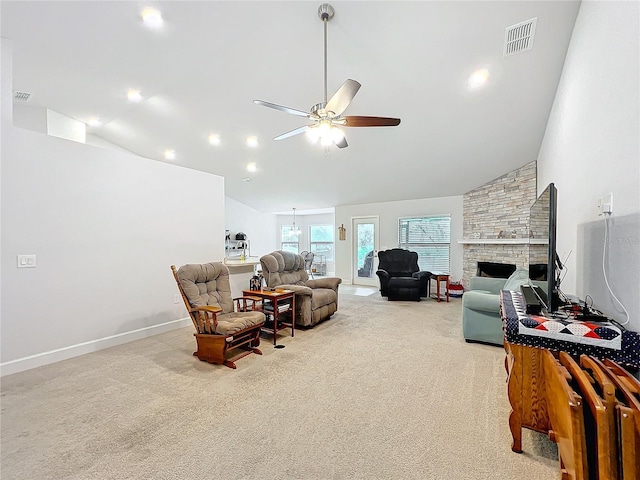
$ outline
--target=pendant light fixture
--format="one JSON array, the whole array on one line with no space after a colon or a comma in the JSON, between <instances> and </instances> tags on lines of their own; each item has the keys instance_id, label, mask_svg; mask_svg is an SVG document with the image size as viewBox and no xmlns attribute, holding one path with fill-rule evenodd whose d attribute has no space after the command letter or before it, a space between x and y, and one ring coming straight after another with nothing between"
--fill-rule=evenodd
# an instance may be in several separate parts
<instances>
[{"instance_id":1,"label":"pendant light fixture","mask_svg":"<svg viewBox=\"0 0 640 480\"><path fill-rule=\"evenodd\" d=\"M296 209L294 206L293 211L293 223L292 227L290 231L290 235L299 235L301 234L301 230L296 226Z\"/></svg>"}]
</instances>

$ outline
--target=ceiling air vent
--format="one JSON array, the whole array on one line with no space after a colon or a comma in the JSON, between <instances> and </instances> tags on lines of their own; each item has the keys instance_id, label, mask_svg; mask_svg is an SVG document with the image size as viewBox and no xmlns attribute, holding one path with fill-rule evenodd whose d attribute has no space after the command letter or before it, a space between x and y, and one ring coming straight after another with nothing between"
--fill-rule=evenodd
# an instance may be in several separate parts
<instances>
[{"instance_id":1,"label":"ceiling air vent","mask_svg":"<svg viewBox=\"0 0 640 480\"><path fill-rule=\"evenodd\" d=\"M504 57L532 49L533 42L537 21L537 17L532 19L531 19L506 28L505 33Z\"/></svg>"},{"instance_id":2,"label":"ceiling air vent","mask_svg":"<svg viewBox=\"0 0 640 480\"><path fill-rule=\"evenodd\" d=\"M24 102L28 101L31 95L31 93L16 91L14 91L13 99L16 101Z\"/></svg>"}]
</instances>

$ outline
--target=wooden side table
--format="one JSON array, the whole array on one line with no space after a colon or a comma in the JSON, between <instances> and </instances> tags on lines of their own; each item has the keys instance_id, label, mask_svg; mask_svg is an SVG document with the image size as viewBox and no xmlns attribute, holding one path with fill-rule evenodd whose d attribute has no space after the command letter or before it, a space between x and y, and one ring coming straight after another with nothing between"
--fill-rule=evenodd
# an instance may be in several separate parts
<instances>
[{"instance_id":1,"label":"wooden side table","mask_svg":"<svg viewBox=\"0 0 640 480\"><path fill-rule=\"evenodd\" d=\"M436 298L439 303L441 300L440 292L440 288L441 282L445 282L446 300L449 303L449 292L450 274L432 273L430 279L430 280L436 280L437 285L436 286Z\"/></svg>"},{"instance_id":2,"label":"wooden side table","mask_svg":"<svg viewBox=\"0 0 640 480\"><path fill-rule=\"evenodd\" d=\"M243 290L243 295L261 298L264 306L264 300L269 300L273 306L273 312L265 310L263 305L263 313L273 316L273 328L263 327L262 331L273 334L273 343L276 347L277 334L278 330L283 327L291 329L291 336L293 337L295 333L295 293L291 290L286 290L276 289L275 291L255 290ZM286 322L278 317L289 312L291 313L291 322ZM289 305L289 308L281 311L278 307L278 305Z\"/></svg>"}]
</instances>

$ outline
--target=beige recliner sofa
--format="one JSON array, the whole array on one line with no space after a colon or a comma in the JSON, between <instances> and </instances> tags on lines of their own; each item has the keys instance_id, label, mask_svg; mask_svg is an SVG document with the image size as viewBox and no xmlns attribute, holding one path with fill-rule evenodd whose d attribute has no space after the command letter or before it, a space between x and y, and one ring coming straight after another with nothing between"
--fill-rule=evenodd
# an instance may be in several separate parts
<instances>
[{"instance_id":1,"label":"beige recliner sofa","mask_svg":"<svg viewBox=\"0 0 640 480\"><path fill-rule=\"evenodd\" d=\"M292 252L282 251L275 251L261 257L262 272L268 287L277 287L295 291L296 325L311 326L330 317L338 310L338 287L341 282L341 278L333 277L318 278L310 280L308 274L305 270L305 262L303 257Z\"/></svg>"}]
</instances>

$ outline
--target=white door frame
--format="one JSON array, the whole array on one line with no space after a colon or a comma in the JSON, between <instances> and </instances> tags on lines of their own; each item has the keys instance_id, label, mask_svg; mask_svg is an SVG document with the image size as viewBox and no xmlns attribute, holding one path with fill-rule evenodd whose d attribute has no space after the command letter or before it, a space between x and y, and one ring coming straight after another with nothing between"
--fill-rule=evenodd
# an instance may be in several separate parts
<instances>
[{"instance_id":1,"label":"white door frame","mask_svg":"<svg viewBox=\"0 0 640 480\"><path fill-rule=\"evenodd\" d=\"M379 216L375 215L365 216L352 217L351 222L352 233L351 256L351 283L354 285L378 286L378 279L375 273L377 269L378 263L379 237ZM366 278L358 277L357 272L357 223L372 223L374 226L374 247L373 264L372 268L374 273L371 278Z\"/></svg>"}]
</instances>

